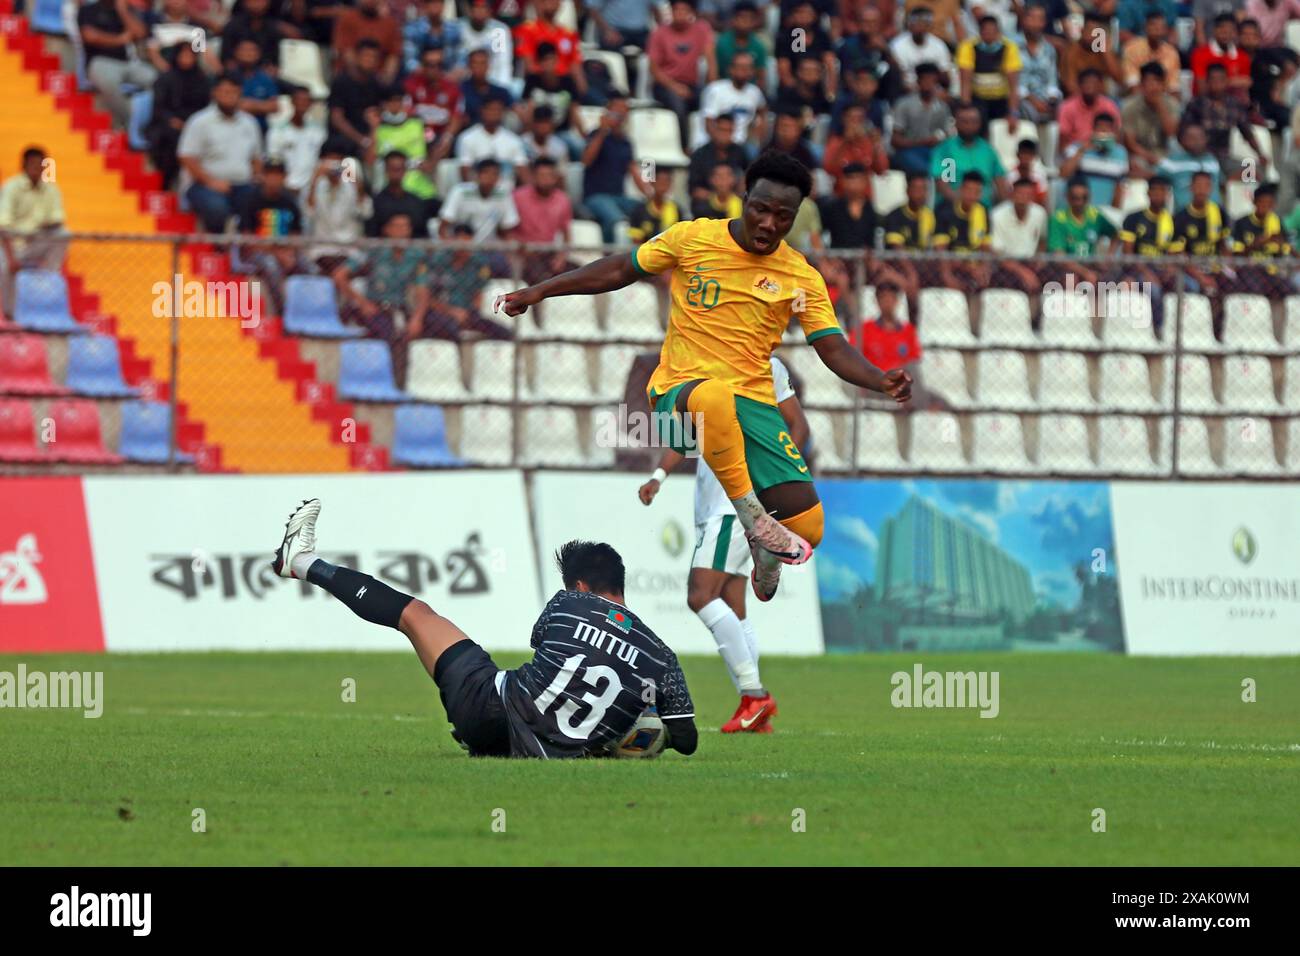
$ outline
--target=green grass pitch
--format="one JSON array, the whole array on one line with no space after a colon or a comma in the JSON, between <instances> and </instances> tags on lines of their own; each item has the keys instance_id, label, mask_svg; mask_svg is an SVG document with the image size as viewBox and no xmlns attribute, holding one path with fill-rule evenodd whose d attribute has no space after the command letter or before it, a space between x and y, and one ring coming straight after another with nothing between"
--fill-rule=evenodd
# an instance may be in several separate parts
<instances>
[{"instance_id":1,"label":"green grass pitch","mask_svg":"<svg viewBox=\"0 0 1300 956\"><path fill-rule=\"evenodd\" d=\"M1294 865L1300 862L1300 659L1154 659L1055 654L767 658L762 669L782 708L775 735L722 737L716 730L735 704L719 660L685 659L702 731L700 750L690 759L671 753L656 761L471 761L453 744L434 688L409 654L231 654L22 657L29 670L105 670L105 711L97 721L73 711L0 710L0 865L441 864ZM919 661L936 670L998 670L1002 713L982 720L974 710L894 709L889 675ZM1243 678L1257 681L1258 702L1241 701ZM341 701L344 678L356 680L357 702ZM1106 833L1093 832L1094 807L1106 812ZM192 832L193 809L206 813L206 832ZM20 657L0 657L0 670L15 671Z\"/></svg>"}]
</instances>

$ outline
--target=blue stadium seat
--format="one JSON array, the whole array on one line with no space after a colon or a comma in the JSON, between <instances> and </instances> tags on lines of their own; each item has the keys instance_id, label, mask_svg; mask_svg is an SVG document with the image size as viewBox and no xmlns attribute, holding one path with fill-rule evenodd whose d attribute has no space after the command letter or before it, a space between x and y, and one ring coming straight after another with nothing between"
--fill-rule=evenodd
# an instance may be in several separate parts
<instances>
[{"instance_id":1,"label":"blue stadium seat","mask_svg":"<svg viewBox=\"0 0 1300 956\"><path fill-rule=\"evenodd\" d=\"M409 396L396 387L389 345L385 342L370 340L366 341L342 343L340 347L340 367L338 389L339 397L351 400L375 402L409 402Z\"/></svg>"},{"instance_id":2,"label":"blue stadium seat","mask_svg":"<svg viewBox=\"0 0 1300 956\"><path fill-rule=\"evenodd\" d=\"M395 409L395 428L391 459L397 464L415 467L442 467L463 465L464 461L452 452L447 443L444 414L441 406L425 404L412 404Z\"/></svg>"},{"instance_id":3,"label":"blue stadium seat","mask_svg":"<svg viewBox=\"0 0 1300 956\"><path fill-rule=\"evenodd\" d=\"M293 276L286 279L285 290L284 328L289 334L323 338L351 338L362 334L362 330L344 325L340 319L335 287L331 279L321 276Z\"/></svg>"},{"instance_id":4,"label":"blue stadium seat","mask_svg":"<svg viewBox=\"0 0 1300 956\"><path fill-rule=\"evenodd\" d=\"M27 269L17 273L15 288L15 321L22 327L36 331L54 333L79 333L87 330L71 316L66 282L61 274L47 270Z\"/></svg>"},{"instance_id":5,"label":"blue stadium seat","mask_svg":"<svg viewBox=\"0 0 1300 956\"><path fill-rule=\"evenodd\" d=\"M171 427L170 409L167 403L141 401L122 404L121 409L121 427L118 453L129 461L156 464L168 462ZM176 457L178 462L193 463L193 456L178 451Z\"/></svg>"},{"instance_id":6,"label":"blue stadium seat","mask_svg":"<svg viewBox=\"0 0 1300 956\"><path fill-rule=\"evenodd\" d=\"M98 335L86 335L69 340L66 384L68 388L80 394L99 398L134 397L139 393L125 382L121 366L117 340L110 336Z\"/></svg>"},{"instance_id":7,"label":"blue stadium seat","mask_svg":"<svg viewBox=\"0 0 1300 956\"><path fill-rule=\"evenodd\" d=\"M63 16L63 0L35 0L31 15L31 26L37 32L59 36L67 36L67 31Z\"/></svg>"}]
</instances>

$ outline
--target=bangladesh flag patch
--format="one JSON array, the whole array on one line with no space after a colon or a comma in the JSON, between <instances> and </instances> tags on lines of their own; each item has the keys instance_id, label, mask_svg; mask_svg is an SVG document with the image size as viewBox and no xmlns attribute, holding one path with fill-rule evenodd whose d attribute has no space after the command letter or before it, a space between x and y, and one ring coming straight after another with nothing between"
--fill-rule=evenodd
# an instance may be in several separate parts
<instances>
[{"instance_id":1,"label":"bangladesh flag patch","mask_svg":"<svg viewBox=\"0 0 1300 956\"><path fill-rule=\"evenodd\" d=\"M616 608L609 610L607 614L607 620L615 626L625 633L629 633L631 626L630 618L628 614Z\"/></svg>"}]
</instances>

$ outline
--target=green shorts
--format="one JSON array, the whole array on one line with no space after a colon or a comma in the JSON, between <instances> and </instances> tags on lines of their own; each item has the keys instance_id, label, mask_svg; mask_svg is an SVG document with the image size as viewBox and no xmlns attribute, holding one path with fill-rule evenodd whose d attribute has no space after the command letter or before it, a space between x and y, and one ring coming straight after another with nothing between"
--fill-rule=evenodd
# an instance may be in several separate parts
<instances>
[{"instance_id":1,"label":"green shorts","mask_svg":"<svg viewBox=\"0 0 1300 956\"><path fill-rule=\"evenodd\" d=\"M735 396L737 415L743 436L748 472L756 492L785 482L798 481L809 482L813 480L808 466L790 434L785 421L778 407L741 396ZM663 395L649 394L662 445L688 457L699 455L694 434L682 425L682 417L675 409L677 395L689 382L674 386Z\"/></svg>"}]
</instances>

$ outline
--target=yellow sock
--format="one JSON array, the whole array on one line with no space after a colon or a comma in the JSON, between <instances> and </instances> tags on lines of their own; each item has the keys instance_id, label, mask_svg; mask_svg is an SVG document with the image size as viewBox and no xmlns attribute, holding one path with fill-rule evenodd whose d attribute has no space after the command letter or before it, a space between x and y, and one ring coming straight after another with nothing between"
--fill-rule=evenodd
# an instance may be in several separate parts
<instances>
[{"instance_id":1,"label":"yellow sock","mask_svg":"<svg viewBox=\"0 0 1300 956\"><path fill-rule=\"evenodd\" d=\"M781 524L788 529L806 540L814 548L819 544L823 536L824 526L824 513L822 504L818 502L815 506L795 516L781 520Z\"/></svg>"},{"instance_id":2,"label":"yellow sock","mask_svg":"<svg viewBox=\"0 0 1300 956\"><path fill-rule=\"evenodd\" d=\"M702 459L714 473L729 499L735 500L751 493L753 489L746 462L743 434L738 420L733 392L724 383L714 380L705 380L693 389L687 400L687 410L700 422L699 441Z\"/></svg>"}]
</instances>

